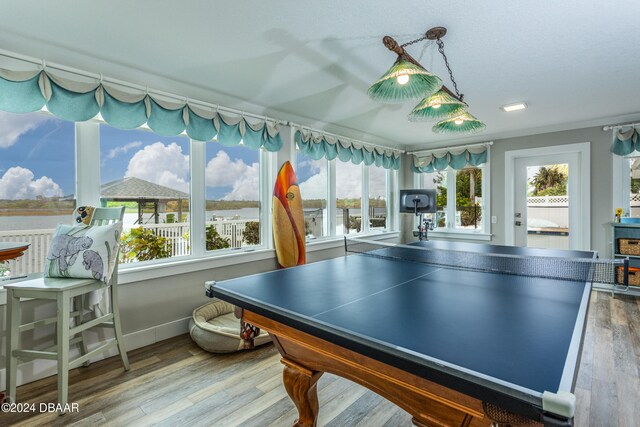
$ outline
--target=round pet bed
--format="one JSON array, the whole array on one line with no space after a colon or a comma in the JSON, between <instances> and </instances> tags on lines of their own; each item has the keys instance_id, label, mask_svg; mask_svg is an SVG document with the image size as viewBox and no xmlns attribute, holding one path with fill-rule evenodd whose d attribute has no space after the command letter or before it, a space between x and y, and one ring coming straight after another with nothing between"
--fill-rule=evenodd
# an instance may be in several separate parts
<instances>
[{"instance_id":1,"label":"round pet bed","mask_svg":"<svg viewBox=\"0 0 640 427\"><path fill-rule=\"evenodd\" d=\"M236 318L233 305L221 300L216 299L193 310L193 315L189 325L189 329L191 337L201 348L207 351L217 353L228 353L238 351L243 349L243 341L240 337L240 319ZM271 341L267 332L261 330L260 335L253 340L256 347Z\"/></svg>"}]
</instances>

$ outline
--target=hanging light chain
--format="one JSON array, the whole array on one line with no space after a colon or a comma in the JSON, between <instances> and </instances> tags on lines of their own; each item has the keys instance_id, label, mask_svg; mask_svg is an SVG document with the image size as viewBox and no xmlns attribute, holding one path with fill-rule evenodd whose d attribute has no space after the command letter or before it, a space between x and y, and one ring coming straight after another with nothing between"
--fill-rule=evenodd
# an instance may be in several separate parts
<instances>
[{"instance_id":1,"label":"hanging light chain","mask_svg":"<svg viewBox=\"0 0 640 427\"><path fill-rule=\"evenodd\" d=\"M401 45L402 49L403 48L410 45L414 44L427 39L427 37L426 35L422 37L408 42Z\"/></svg>"},{"instance_id":2,"label":"hanging light chain","mask_svg":"<svg viewBox=\"0 0 640 427\"><path fill-rule=\"evenodd\" d=\"M453 74L446 55L444 51L444 45L443 41L439 38L436 40L438 47L438 49L441 54L442 55L452 83L457 96L462 102L463 100L464 95L459 92L456 82L453 76Z\"/></svg>"}]
</instances>

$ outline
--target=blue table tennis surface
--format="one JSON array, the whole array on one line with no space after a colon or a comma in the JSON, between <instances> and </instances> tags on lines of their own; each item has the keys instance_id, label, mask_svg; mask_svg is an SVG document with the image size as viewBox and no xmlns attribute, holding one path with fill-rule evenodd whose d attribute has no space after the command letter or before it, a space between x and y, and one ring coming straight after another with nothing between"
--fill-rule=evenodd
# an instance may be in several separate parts
<instances>
[{"instance_id":1,"label":"blue table tennis surface","mask_svg":"<svg viewBox=\"0 0 640 427\"><path fill-rule=\"evenodd\" d=\"M557 392L566 369L568 353L576 334L578 314L590 289L590 284L585 282L547 279L445 268L418 263L353 254L293 268L254 275L217 283L214 287L215 295L239 306L274 318L282 323L402 367L406 365L418 375L422 360L427 367L436 364L457 367L460 371L508 383L534 394L546 391ZM593 252L532 250L525 248L440 242L419 242L415 245L435 248L500 253L514 255L557 256L580 258L593 258Z\"/></svg>"}]
</instances>

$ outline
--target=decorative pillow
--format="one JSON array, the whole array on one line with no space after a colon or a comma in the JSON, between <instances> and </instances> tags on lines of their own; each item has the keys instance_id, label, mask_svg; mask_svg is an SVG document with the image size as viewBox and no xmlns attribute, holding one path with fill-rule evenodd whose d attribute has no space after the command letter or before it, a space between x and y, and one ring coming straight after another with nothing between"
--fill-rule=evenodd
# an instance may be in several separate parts
<instances>
[{"instance_id":1,"label":"decorative pillow","mask_svg":"<svg viewBox=\"0 0 640 427\"><path fill-rule=\"evenodd\" d=\"M81 223L86 225L90 225L95 209L95 207L91 206L81 206L76 209L76 215L75 221L80 224Z\"/></svg>"},{"instance_id":2,"label":"decorative pillow","mask_svg":"<svg viewBox=\"0 0 640 427\"><path fill-rule=\"evenodd\" d=\"M91 278L108 283L117 261L118 247L122 230L122 222L99 226L73 225L59 224L54 234L46 261L45 277Z\"/></svg>"}]
</instances>

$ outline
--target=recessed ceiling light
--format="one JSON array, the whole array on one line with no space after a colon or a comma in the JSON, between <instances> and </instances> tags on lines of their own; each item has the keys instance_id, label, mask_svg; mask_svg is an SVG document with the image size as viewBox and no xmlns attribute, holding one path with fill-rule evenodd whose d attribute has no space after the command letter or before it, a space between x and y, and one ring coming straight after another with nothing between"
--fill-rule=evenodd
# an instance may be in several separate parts
<instances>
[{"instance_id":1,"label":"recessed ceiling light","mask_svg":"<svg viewBox=\"0 0 640 427\"><path fill-rule=\"evenodd\" d=\"M523 102L518 103L506 105L501 107L502 110L506 112L511 112L526 109L527 105Z\"/></svg>"}]
</instances>

